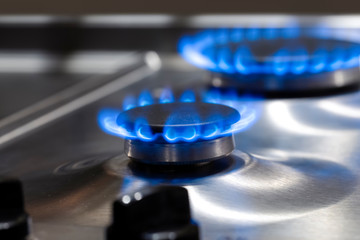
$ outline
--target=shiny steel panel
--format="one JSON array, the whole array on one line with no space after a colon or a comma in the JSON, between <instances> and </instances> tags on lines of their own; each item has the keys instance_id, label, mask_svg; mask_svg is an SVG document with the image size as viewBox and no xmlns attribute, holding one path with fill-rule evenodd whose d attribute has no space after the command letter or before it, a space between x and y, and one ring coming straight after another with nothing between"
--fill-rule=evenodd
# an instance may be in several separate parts
<instances>
[{"instance_id":1,"label":"shiny steel panel","mask_svg":"<svg viewBox=\"0 0 360 240\"><path fill-rule=\"evenodd\" d=\"M165 57L163 68L156 73L152 70L150 75L138 75L139 80L123 85L103 98L98 98L67 115L63 115L29 135L23 136L14 143L1 148L0 174L19 176L24 183L28 213L32 214L34 225L34 239L68 239L89 240L102 239L105 227L109 224L111 204L118 194L143 186L162 183L186 186L189 191L194 218L199 222L202 230L202 239L261 240L297 239L301 240L326 239L358 239L360 232L358 225L360 213L359 199L360 189L358 182L360 167L359 141L360 137L360 92L354 92L336 96L301 99L265 100L258 102L263 110L260 119L250 130L236 135L236 150L232 156L233 161L220 172L196 178L163 179L155 176L151 178L139 176L128 168L128 160L123 154L124 140L104 134L98 127L96 121L97 112L103 107L119 107L124 96L130 92L137 92L145 88L157 89L170 84L175 89L204 86L211 83L207 73L190 67L178 59ZM127 77L119 81L127 82Z\"/></svg>"}]
</instances>

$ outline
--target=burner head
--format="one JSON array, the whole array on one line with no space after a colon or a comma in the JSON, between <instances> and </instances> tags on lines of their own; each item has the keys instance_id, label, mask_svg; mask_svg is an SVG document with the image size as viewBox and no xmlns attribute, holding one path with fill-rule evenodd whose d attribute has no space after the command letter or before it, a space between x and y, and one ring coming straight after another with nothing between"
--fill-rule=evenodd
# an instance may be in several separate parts
<instances>
[{"instance_id":1,"label":"burner head","mask_svg":"<svg viewBox=\"0 0 360 240\"><path fill-rule=\"evenodd\" d=\"M146 91L142 92L138 98L132 97L125 98L123 111L107 109L102 110L99 115L99 124L104 131L113 135L125 138L125 153L133 160L154 164L190 164L210 161L224 157L231 153L234 149L233 133L245 130L255 122L258 116L258 106L251 100L258 101L248 96L239 97L235 92L222 93L216 90L206 91L202 97L202 101L195 101L199 98L191 91L186 91L177 99L169 89L165 89L160 95L159 99L154 98L150 92Z\"/></svg>"},{"instance_id":2,"label":"burner head","mask_svg":"<svg viewBox=\"0 0 360 240\"><path fill-rule=\"evenodd\" d=\"M130 131L136 132L138 136L141 136L142 141L136 140L125 140L125 153L132 159L151 164L190 164L211 161L225 156L231 153L234 149L233 137L226 134L219 134L219 132L226 133L231 129L231 126L240 120L240 114L234 109L224 105L200 102L184 103L174 103L156 104L139 107L128 110L120 114L117 119L118 125L123 126Z\"/></svg>"},{"instance_id":3,"label":"burner head","mask_svg":"<svg viewBox=\"0 0 360 240\"><path fill-rule=\"evenodd\" d=\"M270 38L267 34L268 29L242 29L236 28L233 29L206 30L190 36L184 36L179 43L179 52L186 60L198 67L221 73L238 75L259 74L276 75L280 76L287 75L300 75L310 73L318 73L358 67L359 63L358 59L360 52L360 45L354 42L350 42L343 39L334 39L329 36L319 36L312 31L308 30L292 29L277 29L284 32L293 30L296 34L285 37L279 34ZM256 32L256 38L249 34Z\"/></svg>"}]
</instances>

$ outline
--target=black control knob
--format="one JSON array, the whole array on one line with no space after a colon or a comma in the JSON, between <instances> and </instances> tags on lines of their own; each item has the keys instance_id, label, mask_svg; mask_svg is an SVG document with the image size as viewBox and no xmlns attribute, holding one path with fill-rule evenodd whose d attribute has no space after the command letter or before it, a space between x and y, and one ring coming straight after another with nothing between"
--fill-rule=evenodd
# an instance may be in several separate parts
<instances>
[{"instance_id":1,"label":"black control knob","mask_svg":"<svg viewBox=\"0 0 360 240\"><path fill-rule=\"evenodd\" d=\"M27 213L25 212L22 185L19 180L6 178L0 178L0 190L1 194L0 199L0 240L24 240L29 233L29 218Z\"/></svg>"},{"instance_id":2,"label":"black control knob","mask_svg":"<svg viewBox=\"0 0 360 240\"><path fill-rule=\"evenodd\" d=\"M146 188L135 192L121 196L114 204L113 209L113 223L107 230L107 240L116 240L120 239L129 240L199 240L199 232L197 224L191 218L189 199L186 188L175 186L159 186L157 187Z\"/></svg>"}]
</instances>

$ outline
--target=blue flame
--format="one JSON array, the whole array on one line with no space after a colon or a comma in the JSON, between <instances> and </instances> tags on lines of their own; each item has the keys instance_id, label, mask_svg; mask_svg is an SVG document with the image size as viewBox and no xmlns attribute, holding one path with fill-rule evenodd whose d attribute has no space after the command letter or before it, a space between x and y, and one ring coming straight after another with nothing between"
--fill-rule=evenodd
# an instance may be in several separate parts
<instances>
[{"instance_id":1,"label":"blue flame","mask_svg":"<svg viewBox=\"0 0 360 240\"><path fill-rule=\"evenodd\" d=\"M136 120L135 125L135 131L138 138L143 141L147 141L149 142L155 140L156 137L155 136L152 132L150 127L146 119L144 118L140 118Z\"/></svg>"},{"instance_id":2,"label":"blue flame","mask_svg":"<svg viewBox=\"0 0 360 240\"><path fill-rule=\"evenodd\" d=\"M121 111L114 109L103 109L99 112L98 117L98 123L101 129L108 134L129 139L133 139L137 138L137 136L126 128L126 127L122 126L117 123L117 119Z\"/></svg>"},{"instance_id":3,"label":"blue flame","mask_svg":"<svg viewBox=\"0 0 360 240\"><path fill-rule=\"evenodd\" d=\"M203 98L203 102L211 103L215 103L216 104L222 100L223 98L223 97L220 91L212 90L205 92Z\"/></svg>"},{"instance_id":4,"label":"blue flame","mask_svg":"<svg viewBox=\"0 0 360 240\"><path fill-rule=\"evenodd\" d=\"M289 55L289 51L286 49L281 49L275 53L275 57L273 61L273 70L276 75L285 75L288 71L290 63L287 58Z\"/></svg>"},{"instance_id":5,"label":"blue flame","mask_svg":"<svg viewBox=\"0 0 360 240\"><path fill-rule=\"evenodd\" d=\"M159 103L171 103L175 101L174 95L173 94L170 88L164 88L162 91L160 96Z\"/></svg>"},{"instance_id":6,"label":"blue flame","mask_svg":"<svg viewBox=\"0 0 360 240\"><path fill-rule=\"evenodd\" d=\"M215 32L215 41L219 44L226 44L229 40L229 29L220 29Z\"/></svg>"},{"instance_id":7,"label":"blue flame","mask_svg":"<svg viewBox=\"0 0 360 240\"><path fill-rule=\"evenodd\" d=\"M283 31L283 38L286 39L294 39L299 37L300 35L300 28L296 26L291 26L293 27L289 27L282 29Z\"/></svg>"},{"instance_id":8,"label":"blue flame","mask_svg":"<svg viewBox=\"0 0 360 240\"><path fill-rule=\"evenodd\" d=\"M189 126L187 127L178 128L170 127L166 127L164 130L164 137L168 142L173 143L181 141L186 142L192 142L196 141L199 136L199 134L196 127Z\"/></svg>"},{"instance_id":9,"label":"blue flame","mask_svg":"<svg viewBox=\"0 0 360 240\"><path fill-rule=\"evenodd\" d=\"M234 61L234 65L237 71L242 74L251 74L256 66L254 62L254 59L252 55L251 51L248 47L244 46L242 47L241 47L235 52Z\"/></svg>"},{"instance_id":10,"label":"blue flame","mask_svg":"<svg viewBox=\"0 0 360 240\"><path fill-rule=\"evenodd\" d=\"M259 98L252 96L239 96L233 89L225 92L215 89L204 91L201 97L197 97L194 91L190 90L184 91L177 99L171 90L167 88L162 93L158 101L160 104L167 104L163 101L178 102L194 102L198 99L208 103L221 104L234 108L240 113L241 117L237 122L231 125L227 125L226 121L223 121L222 117L215 112L206 118L208 122L215 122L212 124L198 125L201 121L200 117L195 109L186 107L186 111L176 111L180 109L174 109L167 120L165 126L161 133L153 133L145 117L139 117L132 125L128 123L127 115L121 113L130 109L147 105L156 102L154 98L149 91L143 91L135 101L133 96L129 96L124 99L123 106L123 110L109 109L104 109L99 112L98 117L98 122L101 129L105 132L109 134L127 139L135 139L147 142L152 142L159 138L163 139L169 143L184 142L193 142L199 140L208 140L246 130L254 124L260 115L260 109L256 100ZM183 115L179 116L180 112L186 112L186 116Z\"/></svg>"},{"instance_id":11,"label":"blue flame","mask_svg":"<svg viewBox=\"0 0 360 240\"><path fill-rule=\"evenodd\" d=\"M203 100L204 102L220 104L225 105L231 107L235 109L240 113L241 117L240 121L239 121L227 129L222 129L217 126L214 126L218 132L212 137L218 136L239 132L245 131L252 127L254 123L256 123L261 113L261 107L257 102L263 98L253 95L246 95L238 96L236 92L230 89L226 92L222 93L219 89L211 89L213 90L206 91L203 95Z\"/></svg>"},{"instance_id":12,"label":"blue flame","mask_svg":"<svg viewBox=\"0 0 360 240\"><path fill-rule=\"evenodd\" d=\"M212 125L205 126L203 132L203 138L206 139L211 139L215 138L219 135L221 135L221 131L216 124L210 124Z\"/></svg>"},{"instance_id":13,"label":"blue flame","mask_svg":"<svg viewBox=\"0 0 360 240\"><path fill-rule=\"evenodd\" d=\"M351 51L348 51L348 55L346 60L344 64L345 66L345 68L349 68L356 67L358 65L360 53L360 46L353 46L351 49Z\"/></svg>"},{"instance_id":14,"label":"blue flame","mask_svg":"<svg viewBox=\"0 0 360 240\"><path fill-rule=\"evenodd\" d=\"M327 57L328 53L327 52L324 48L319 48L315 50L311 65L310 66L310 71L314 73L317 73L323 71L326 67Z\"/></svg>"},{"instance_id":15,"label":"blue flame","mask_svg":"<svg viewBox=\"0 0 360 240\"><path fill-rule=\"evenodd\" d=\"M220 49L218 53L218 68L223 71L229 73L234 73L235 71L233 64L232 53L229 47L225 47L221 49Z\"/></svg>"},{"instance_id":16,"label":"blue flame","mask_svg":"<svg viewBox=\"0 0 360 240\"><path fill-rule=\"evenodd\" d=\"M194 102L196 101L196 97L194 91L190 90L186 90L181 96L180 98L180 102Z\"/></svg>"},{"instance_id":17,"label":"blue flame","mask_svg":"<svg viewBox=\"0 0 360 240\"><path fill-rule=\"evenodd\" d=\"M138 103L139 101L139 106L145 106L153 104L154 102L153 98L150 92L146 90L145 90L140 94L139 98Z\"/></svg>"},{"instance_id":18,"label":"blue flame","mask_svg":"<svg viewBox=\"0 0 360 240\"><path fill-rule=\"evenodd\" d=\"M201 135L200 128L198 125L201 121L200 117L194 108L186 108L186 116L181 116L185 111L178 111L181 109L174 109L173 112L166 121L165 127L163 131L164 133L164 138L169 142L179 142L177 141L191 142L196 141ZM183 125L180 127L177 125L179 124Z\"/></svg>"},{"instance_id":19,"label":"blue flame","mask_svg":"<svg viewBox=\"0 0 360 240\"><path fill-rule=\"evenodd\" d=\"M273 28L269 27L271 28L267 28L262 31L264 31L263 36L263 38L268 40L277 39L279 36L279 30L277 28Z\"/></svg>"},{"instance_id":20,"label":"blue flame","mask_svg":"<svg viewBox=\"0 0 360 240\"><path fill-rule=\"evenodd\" d=\"M129 110L135 107L136 105L136 100L135 96L132 95L128 95L127 98L126 96L123 102L123 110Z\"/></svg>"},{"instance_id":21,"label":"blue flame","mask_svg":"<svg viewBox=\"0 0 360 240\"><path fill-rule=\"evenodd\" d=\"M244 30L240 28L235 28L231 30L230 37L230 41L234 43L237 43L243 40L244 38Z\"/></svg>"},{"instance_id":22,"label":"blue flame","mask_svg":"<svg viewBox=\"0 0 360 240\"><path fill-rule=\"evenodd\" d=\"M351 43L344 36L349 32L332 30L327 28L301 29L295 24L291 24L293 25L286 28L277 28L272 26L268 28L257 28L259 27L206 30L193 35L188 35L181 38L178 45L178 49L181 56L190 63L196 66L207 70L229 74L238 74L242 75L255 74L271 74L281 76L288 74L298 75L309 73L317 73L357 67L359 66L360 46L358 43ZM279 49L274 49L273 55L260 57L255 55L250 42L275 40L279 39L285 39L285 45ZM318 45L311 49L301 44L301 37L311 38L318 42ZM342 40L341 37L343 37L344 44L339 46L326 45L323 39Z\"/></svg>"},{"instance_id":23,"label":"blue flame","mask_svg":"<svg viewBox=\"0 0 360 240\"><path fill-rule=\"evenodd\" d=\"M329 70L332 71L339 69L343 66L345 56L345 52L344 51L341 47L338 47L334 49L330 52L330 55L328 65Z\"/></svg>"},{"instance_id":24,"label":"blue flame","mask_svg":"<svg viewBox=\"0 0 360 240\"><path fill-rule=\"evenodd\" d=\"M251 41L255 41L260 39L261 37L261 29L260 29L257 27L251 27L253 28L246 29L246 36L247 40Z\"/></svg>"},{"instance_id":25,"label":"blue flame","mask_svg":"<svg viewBox=\"0 0 360 240\"><path fill-rule=\"evenodd\" d=\"M308 54L307 50L303 47L301 47L297 49L296 48L294 56L296 56L295 57L291 67L291 72L294 74L301 74L305 72L308 66L308 60L307 58Z\"/></svg>"},{"instance_id":26,"label":"blue flame","mask_svg":"<svg viewBox=\"0 0 360 240\"><path fill-rule=\"evenodd\" d=\"M216 64L212 60L212 49L207 47L208 46L213 44L214 40L211 35L207 32L203 32L193 38L189 36L184 36L179 42L178 46L182 53L184 58L189 62L201 68L212 70L216 70Z\"/></svg>"},{"instance_id":27,"label":"blue flame","mask_svg":"<svg viewBox=\"0 0 360 240\"><path fill-rule=\"evenodd\" d=\"M211 139L216 138L217 135L221 135L223 132L227 131L229 126L225 126L224 124L213 124L206 126L203 130L202 135L204 139ZM209 117L209 120L212 121L217 122L216 120L223 118L219 115L215 113Z\"/></svg>"}]
</instances>

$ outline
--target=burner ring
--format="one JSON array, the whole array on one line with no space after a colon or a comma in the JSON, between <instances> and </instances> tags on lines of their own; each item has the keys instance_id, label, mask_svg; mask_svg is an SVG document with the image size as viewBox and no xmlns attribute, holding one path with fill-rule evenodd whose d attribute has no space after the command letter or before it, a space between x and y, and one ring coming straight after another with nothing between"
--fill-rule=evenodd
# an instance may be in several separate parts
<instances>
[{"instance_id":1,"label":"burner ring","mask_svg":"<svg viewBox=\"0 0 360 240\"><path fill-rule=\"evenodd\" d=\"M199 68L208 70L212 73L211 82L212 86L224 88L235 88L241 93L259 93L268 98L278 98L301 97L329 95L349 91L357 90L360 86L359 75L360 57L360 44L355 41L349 41L345 35L337 34L334 29L290 28L269 29L265 28L237 28L205 30L189 35L183 35L178 44L179 53L186 61ZM326 30L324 35L322 30Z\"/></svg>"},{"instance_id":2,"label":"burner ring","mask_svg":"<svg viewBox=\"0 0 360 240\"><path fill-rule=\"evenodd\" d=\"M148 142L154 142L173 143L202 141L209 140L231 135L237 132L244 131L253 125L256 121L259 115L260 108L257 103L257 98L250 95L239 96L235 91L229 91L225 93L218 91L209 90L198 96L191 91L184 91L180 98L175 97L169 89L165 89L163 95L167 98L161 97L158 99L151 95L151 93L145 90L140 94L138 98L132 95L126 97L123 106L123 111L117 109L105 108L98 112L98 122L101 129L108 134L127 139Z\"/></svg>"},{"instance_id":3,"label":"burner ring","mask_svg":"<svg viewBox=\"0 0 360 240\"><path fill-rule=\"evenodd\" d=\"M197 33L191 36L185 35L180 39L178 49L183 58L195 66L215 72L237 76L253 74L256 75L272 75L276 76L293 75L313 74L359 67L359 61L360 45L355 42L351 42L340 38L324 37L320 37L313 33L305 30L300 31L299 34L290 38L281 38L281 37L270 39L264 36L266 29L257 29L259 37L255 39L239 39L235 40L231 38L231 34L235 32L245 30L235 28L224 33L220 30L209 30ZM218 34L222 34L222 41L219 41Z\"/></svg>"},{"instance_id":4,"label":"burner ring","mask_svg":"<svg viewBox=\"0 0 360 240\"><path fill-rule=\"evenodd\" d=\"M228 136L211 140L188 143L178 143L174 144L168 143L152 143L135 140L125 140L125 154L130 158L134 160L149 164L192 164L212 161L227 156L234 150L235 146L233 136Z\"/></svg>"}]
</instances>

